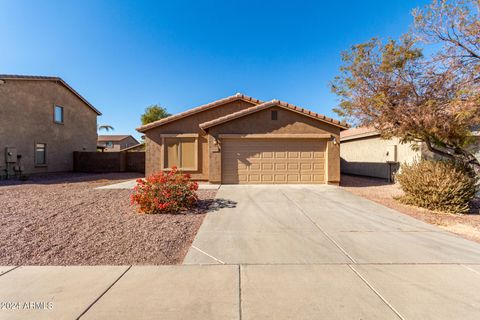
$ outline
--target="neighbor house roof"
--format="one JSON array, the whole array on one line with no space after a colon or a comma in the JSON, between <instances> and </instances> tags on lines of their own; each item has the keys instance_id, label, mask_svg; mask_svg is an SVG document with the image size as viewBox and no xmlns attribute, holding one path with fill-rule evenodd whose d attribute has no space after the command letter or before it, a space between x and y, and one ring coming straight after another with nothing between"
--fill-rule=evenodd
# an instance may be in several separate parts
<instances>
[{"instance_id":1,"label":"neighbor house roof","mask_svg":"<svg viewBox=\"0 0 480 320\"><path fill-rule=\"evenodd\" d=\"M372 127L358 127L354 128L351 128L347 130L341 132L341 141L345 141L363 138L375 136L379 136L380 134L377 130ZM471 129L473 135L476 136L480 136L480 125L476 125L478 126L473 126Z\"/></svg>"},{"instance_id":2,"label":"neighbor house roof","mask_svg":"<svg viewBox=\"0 0 480 320\"><path fill-rule=\"evenodd\" d=\"M14 75L0 74L0 80L33 80L50 81L58 83L62 85L69 90L74 94L83 102L95 112L98 114L96 115L101 115L101 112L97 109L75 90L70 86L62 79L60 77L42 76L20 75Z\"/></svg>"},{"instance_id":3,"label":"neighbor house roof","mask_svg":"<svg viewBox=\"0 0 480 320\"><path fill-rule=\"evenodd\" d=\"M374 136L381 135L372 127L357 127L355 128L351 128L342 132L341 131L340 138L341 141L345 141L357 139Z\"/></svg>"},{"instance_id":4,"label":"neighbor house roof","mask_svg":"<svg viewBox=\"0 0 480 320\"><path fill-rule=\"evenodd\" d=\"M135 145L122 149L122 151L128 151L138 149L145 149L145 143L141 142L143 143L139 143Z\"/></svg>"},{"instance_id":5,"label":"neighbor house roof","mask_svg":"<svg viewBox=\"0 0 480 320\"><path fill-rule=\"evenodd\" d=\"M288 103L277 100L272 100L234 113L209 121L200 124L200 128L204 130L211 127L245 116L274 106L278 106L310 117L323 122L339 127L344 130L348 128L348 124L344 122L339 121L311 111Z\"/></svg>"},{"instance_id":6,"label":"neighbor house roof","mask_svg":"<svg viewBox=\"0 0 480 320\"><path fill-rule=\"evenodd\" d=\"M137 141L138 142L133 136L129 135L98 135L98 140L99 142L110 141L121 141L129 137L131 137Z\"/></svg>"},{"instance_id":7,"label":"neighbor house roof","mask_svg":"<svg viewBox=\"0 0 480 320\"><path fill-rule=\"evenodd\" d=\"M140 132L144 132L148 130L180 119L215 107L234 101L238 100L242 100L256 104L262 103L263 101L250 97L240 93L205 104L188 110L156 121L142 126L136 129Z\"/></svg>"}]
</instances>

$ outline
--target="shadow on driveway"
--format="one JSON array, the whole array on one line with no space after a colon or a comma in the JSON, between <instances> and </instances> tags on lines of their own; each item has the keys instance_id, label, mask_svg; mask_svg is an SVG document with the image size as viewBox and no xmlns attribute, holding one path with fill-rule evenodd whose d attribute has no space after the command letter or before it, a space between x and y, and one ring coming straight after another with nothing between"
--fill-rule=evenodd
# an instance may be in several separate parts
<instances>
[{"instance_id":1,"label":"shadow on driveway","mask_svg":"<svg viewBox=\"0 0 480 320\"><path fill-rule=\"evenodd\" d=\"M381 178L369 177L361 176L346 174L342 174L341 177L341 181L340 186L345 187L359 187L357 188L366 187L378 186L393 185L388 180Z\"/></svg>"},{"instance_id":2,"label":"shadow on driveway","mask_svg":"<svg viewBox=\"0 0 480 320\"><path fill-rule=\"evenodd\" d=\"M208 212L215 212L221 210L219 209L228 208L235 208L237 207L237 203L238 202L227 199L221 198L215 198L217 199L212 199L200 200L199 206L205 208L207 213Z\"/></svg>"}]
</instances>

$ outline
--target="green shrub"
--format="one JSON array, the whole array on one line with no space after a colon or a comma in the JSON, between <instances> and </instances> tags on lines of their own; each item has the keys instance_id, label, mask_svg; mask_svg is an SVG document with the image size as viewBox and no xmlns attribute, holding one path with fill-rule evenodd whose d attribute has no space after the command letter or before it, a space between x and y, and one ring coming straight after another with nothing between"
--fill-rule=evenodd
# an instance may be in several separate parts
<instances>
[{"instance_id":1,"label":"green shrub","mask_svg":"<svg viewBox=\"0 0 480 320\"><path fill-rule=\"evenodd\" d=\"M399 198L401 202L429 209L453 213L467 213L469 210L469 203L474 197L477 191L476 180L468 171L450 162L442 161L431 161L423 160L410 165L404 164L401 168L401 173L397 174L397 179L405 194Z\"/></svg>"}]
</instances>

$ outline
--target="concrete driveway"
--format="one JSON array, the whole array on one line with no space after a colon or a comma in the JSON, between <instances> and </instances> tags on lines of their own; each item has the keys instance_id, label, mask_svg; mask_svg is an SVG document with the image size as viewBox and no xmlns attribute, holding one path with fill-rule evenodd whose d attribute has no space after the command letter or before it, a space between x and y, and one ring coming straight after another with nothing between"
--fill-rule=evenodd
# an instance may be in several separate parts
<instances>
[{"instance_id":1,"label":"concrete driveway","mask_svg":"<svg viewBox=\"0 0 480 320\"><path fill-rule=\"evenodd\" d=\"M280 319L480 319L480 245L463 239L332 186L222 186L217 193L217 210L208 214L182 266L50 267L0 267L0 319Z\"/></svg>"},{"instance_id":2,"label":"concrete driveway","mask_svg":"<svg viewBox=\"0 0 480 320\"><path fill-rule=\"evenodd\" d=\"M185 264L209 264L213 263L238 264L368 264L461 263L480 263L480 245L443 231L438 228L407 216L368 200L354 195L337 187L321 185L317 186L222 186L216 196L229 206L207 215L184 261Z\"/></svg>"},{"instance_id":3,"label":"concrete driveway","mask_svg":"<svg viewBox=\"0 0 480 320\"><path fill-rule=\"evenodd\" d=\"M476 293L480 288L480 245L464 239L333 186L222 186L216 196L229 206L207 216L184 261L185 264L240 264L241 308L243 319L472 319L480 319L480 298Z\"/></svg>"}]
</instances>

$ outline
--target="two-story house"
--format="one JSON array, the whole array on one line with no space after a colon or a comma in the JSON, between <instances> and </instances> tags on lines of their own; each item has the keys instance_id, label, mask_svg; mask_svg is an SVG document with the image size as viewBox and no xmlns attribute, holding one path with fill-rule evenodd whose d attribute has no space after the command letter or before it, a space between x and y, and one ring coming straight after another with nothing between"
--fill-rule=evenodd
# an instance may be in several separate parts
<instances>
[{"instance_id":1,"label":"two-story house","mask_svg":"<svg viewBox=\"0 0 480 320\"><path fill-rule=\"evenodd\" d=\"M125 149L130 147L140 145L139 141L134 138L133 136L129 135L99 135L98 140L97 147L103 149L103 151L121 151Z\"/></svg>"},{"instance_id":2,"label":"two-story house","mask_svg":"<svg viewBox=\"0 0 480 320\"><path fill-rule=\"evenodd\" d=\"M59 77L0 75L0 177L21 172L25 174L69 171L73 170L73 151L95 151L97 142L97 116L102 114L75 90Z\"/></svg>"}]
</instances>

